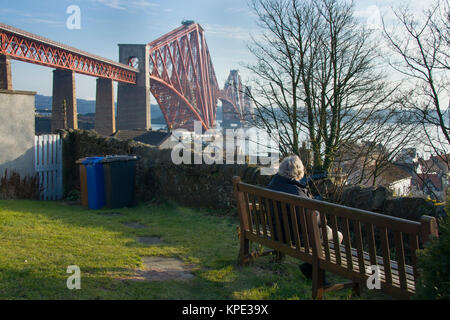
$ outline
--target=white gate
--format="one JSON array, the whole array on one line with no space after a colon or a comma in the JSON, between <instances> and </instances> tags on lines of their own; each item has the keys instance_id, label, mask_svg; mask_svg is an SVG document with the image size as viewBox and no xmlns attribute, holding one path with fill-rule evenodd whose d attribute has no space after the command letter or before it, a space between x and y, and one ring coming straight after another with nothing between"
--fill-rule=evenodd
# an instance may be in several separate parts
<instances>
[{"instance_id":1,"label":"white gate","mask_svg":"<svg viewBox=\"0 0 450 320\"><path fill-rule=\"evenodd\" d=\"M35 170L39 177L39 182L42 188L40 198L42 200L60 200L63 195L62 158L62 141L59 135L43 135L35 137Z\"/></svg>"}]
</instances>

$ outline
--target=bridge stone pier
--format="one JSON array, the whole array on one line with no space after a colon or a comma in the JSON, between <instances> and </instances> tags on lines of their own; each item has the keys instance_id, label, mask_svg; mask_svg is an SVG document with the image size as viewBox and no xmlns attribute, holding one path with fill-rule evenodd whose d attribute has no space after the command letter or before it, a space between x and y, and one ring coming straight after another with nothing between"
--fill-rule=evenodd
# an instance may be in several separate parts
<instances>
[{"instance_id":1,"label":"bridge stone pier","mask_svg":"<svg viewBox=\"0 0 450 320\"><path fill-rule=\"evenodd\" d=\"M149 46L136 44L119 44L119 62L123 64L129 65L131 58L138 65L132 65L139 70L136 79L136 85L123 83L118 83L117 124L117 130L140 129L151 130L150 88L149 67Z\"/></svg>"},{"instance_id":2,"label":"bridge stone pier","mask_svg":"<svg viewBox=\"0 0 450 320\"><path fill-rule=\"evenodd\" d=\"M75 86L75 73L70 70L57 69L53 71L53 89L52 112L52 133L57 129L65 129L67 128L78 129L77 108ZM66 102L66 110L64 110L64 99Z\"/></svg>"},{"instance_id":3,"label":"bridge stone pier","mask_svg":"<svg viewBox=\"0 0 450 320\"><path fill-rule=\"evenodd\" d=\"M99 78L97 79L96 98L96 108L95 125L95 129L99 134L106 135L113 135L116 131L115 113L114 96L114 90L113 83L112 79Z\"/></svg>"},{"instance_id":4,"label":"bridge stone pier","mask_svg":"<svg viewBox=\"0 0 450 320\"><path fill-rule=\"evenodd\" d=\"M7 90L12 90L12 83L11 66L10 59L8 56L2 55L0 53L0 89Z\"/></svg>"}]
</instances>

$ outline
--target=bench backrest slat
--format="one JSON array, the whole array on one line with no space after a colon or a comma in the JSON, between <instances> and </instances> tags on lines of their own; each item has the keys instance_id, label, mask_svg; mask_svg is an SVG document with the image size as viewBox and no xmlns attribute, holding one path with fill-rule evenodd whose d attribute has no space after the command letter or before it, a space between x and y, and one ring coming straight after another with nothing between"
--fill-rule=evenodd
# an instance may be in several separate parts
<instances>
[{"instance_id":1,"label":"bench backrest slat","mask_svg":"<svg viewBox=\"0 0 450 320\"><path fill-rule=\"evenodd\" d=\"M273 219L273 213L269 204L269 200L266 198L264 198L264 202L265 210L268 222L269 222L269 228L271 237L273 237L275 232L274 230Z\"/></svg>"},{"instance_id":2,"label":"bench backrest slat","mask_svg":"<svg viewBox=\"0 0 450 320\"><path fill-rule=\"evenodd\" d=\"M291 223L289 223L289 218L287 214L286 205L285 203L281 203L282 217L283 224L284 228L285 238L286 236L286 241L290 246L291 244L291 236L290 227Z\"/></svg>"},{"instance_id":3,"label":"bench backrest slat","mask_svg":"<svg viewBox=\"0 0 450 320\"><path fill-rule=\"evenodd\" d=\"M376 245L375 238L374 227L371 223L366 226L368 243L369 253L371 265L377 265L377 260Z\"/></svg>"},{"instance_id":4,"label":"bench backrest slat","mask_svg":"<svg viewBox=\"0 0 450 320\"><path fill-rule=\"evenodd\" d=\"M304 208L300 207L299 208L300 226L302 230L302 237L304 245L304 248L306 253L310 253L310 247L311 249L310 242L310 237L308 233L306 219L306 211Z\"/></svg>"},{"instance_id":5,"label":"bench backrest slat","mask_svg":"<svg viewBox=\"0 0 450 320\"><path fill-rule=\"evenodd\" d=\"M342 230L345 249L345 254L347 262L347 269L349 270L353 270L352 251L351 241L350 234L349 226L349 222L347 218L343 218L343 230ZM335 243L335 249L336 247L336 241Z\"/></svg>"},{"instance_id":6,"label":"bench backrest slat","mask_svg":"<svg viewBox=\"0 0 450 320\"><path fill-rule=\"evenodd\" d=\"M322 237L323 241L322 240L324 250L325 252L325 259L329 262L331 258L330 253L330 249L328 236L327 223L326 215L324 212L320 212L320 225L322 233Z\"/></svg>"},{"instance_id":7,"label":"bench backrest slat","mask_svg":"<svg viewBox=\"0 0 450 320\"><path fill-rule=\"evenodd\" d=\"M249 197L251 199L252 209L252 213L251 214L253 222L254 220L255 229L257 234L260 235L260 224L259 217L257 209L256 200L256 198L254 194L249 195Z\"/></svg>"},{"instance_id":8,"label":"bench backrest slat","mask_svg":"<svg viewBox=\"0 0 450 320\"><path fill-rule=\"evenodd\" d=\"M244 193L244 197L246 206L246 211L243 213L245 214L244 216L248 222L249 231L253 233L253 228L254 226L253 221L253 217L252 212L249 205L250 203L249 195L248 193Z\"/></svg>"},{"instance_id":9,"label":"bench backrest slat","mask_svg":"<svg viewBox=\"0 0 450 320\"><path fill-rule=\"evenodd\" d=\"M338 225L337 218L335 215L331 215L330 218L331 222L331 226L333 234L333 241L335 252L336 264L341 265L342 263L340 247L339 240L338 229Z\"/></svg>"},{"instance_id":10,"label":"bench backrest slat","mask_svg":"<svg viewBox=\"0 0 450 320\"><path fill-rule=\"evenodd\" d=\"M294 237L295 245L298 251L301 247L300 235L300 232L297 218L298 214L297 210L299 208L292 205L291 204L290 209L291 214L293 229L294 227Z\"/></svg>"},{"instance_id":11,"label":"bench backrest slat","mask_svg":"<svg viewBox=\"0 0 450 320\"><path fill-rule=\"evenodd\" d=\"M260 209L261 223L263 231L264 237L268 239L268 227L267 214L265 205L264 200L265 200L264 198L260 198L259 201Z\"/></svg>"},{"instance_id":12,"label":"bench backrest slat","mask_svg":"<svg viewBox=\"0 0 450 320\"><path fill-rule=\"evenodd\" d=\"M413 266L417 266L417 251L419 248L419 237L417 236L410 236L409 242L410 246L410 250L412 263ZM413 271L415 283L415 285L417 285L418 277L418 273L417 268L414 268Z\"/></svg>"},{"instance_id":13,"label":"bench backrest slat","mask_svg":"<svg viewBox=\"0 0 450 320\"><path fill-rule=\"evenodd\" d=\"M358 262L359 266L359 273L363 275L365 275L364 253L363 248L363 239L362 234L361 225L360 221L355 220L354 222L355 236L356 245Z\"/></svg>"},{"instance_id":14,"label":"bench backrest slat","mask_svg":"<svg viewBox=\"0 0 450 320\"><path fill-rule=\"evenodd\" d=\"M283 240L282 233L282 227L281 223L280 216L279 208L276 202L273 203L274 212L276 228L277 232L276 234L278 238L279 242Z\"/></svg>"},{"instance_id":15,"label":"bench backrest slat","mask_svg":"<svg viewBox=\"0 0 450 320\"><path fill-rule=\"evenodd\" d=\"M383 261L385 277L385 282L391 284L392 282L392 274L391 269L390 252L388 236L388 232L387 228L383 227L382 227L380 231L380 240L382 249L383 257Z\"/></svg>"},{"instance_id":16,"label":"bench backrest slat","mask_svg":"<svg viewBox=\"0 0 450 320\"><path fill-rule=\"evenodd\" d=\"M396 260L398 264L398 271L400 283L400 287L403 289L407 288L406 278L405 259L404 247L403 242L403 238L402 240L403 235L401 232L395 231L394 234L395 244Z\"/></svg>"}]
</instances>

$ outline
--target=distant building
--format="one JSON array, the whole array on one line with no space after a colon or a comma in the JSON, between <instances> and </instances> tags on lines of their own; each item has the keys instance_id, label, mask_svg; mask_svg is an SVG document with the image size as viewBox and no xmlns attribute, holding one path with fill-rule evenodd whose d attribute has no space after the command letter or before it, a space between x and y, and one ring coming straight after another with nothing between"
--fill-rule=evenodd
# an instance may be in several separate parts
<instances>
[{"instance_id":1,"label":"distant building","mask_svg":"<svg viewBox=\"0 0 450 320\"><path fill-rule=\"evenodd\" d=\"M445 191L445 187L444 189L445 183L443 177L435 173L429 174L418 174L415 180L414 187L414 194L424 196L429 196L433 199L440 200L444 200Z\"/></svg>"},{"instance_id":2,"label":"distant building","mask_svg":"<svg viewBox=\"0 0 450 320\"><path fill-rule=\"evenodd\" d=\"M412 181L413 177L410 172L402 167L395 164L392 164L387 167L377 179L377 186L380 185L384 186L390 189L394 192L394 196L402 197L407 196L411 194L412 186Z\"/></svg>"},{"instance_id":3,"label":"distant building","mask_svg":"<svg viewBox=\"0 0 450 320\"><path fill-rule=\"evenodd\" d=\"M418 155L417 150L416 148L407 148L400 151L398 157L397 155L396 161L397 163L408 164L412 164L417 163L419 159Z\"/></svg>"},{"instance_id":4,"label":"distant building","mask_svg":"<svg viewBox=\"0 0 450 320\"><path fill-rule=\"evenodd\" d=\"M444 155L432 156L429 160L419 159L418 162L417 173L413 182L414 188L413 190L416 195L420 195L429 196L434 199L441 200L445 200L448 195L447 191L449 187L449 182L450 174L449 170L450 162L450 154L442 154Z\"/></svg>"},{"instance_id":5,"label":"distant building","mask_svg":"<svg viewBox=\"0 0 450 320\"><path fill-rule=\"evenodd\" d=\"M394 196L397 196L402 197L407 196L411 194L412 184L412 178L410 175L409 177L399 180L395 181L388 185L388 188L392 190L394 192Z\"/></svg>"}]
</instances>

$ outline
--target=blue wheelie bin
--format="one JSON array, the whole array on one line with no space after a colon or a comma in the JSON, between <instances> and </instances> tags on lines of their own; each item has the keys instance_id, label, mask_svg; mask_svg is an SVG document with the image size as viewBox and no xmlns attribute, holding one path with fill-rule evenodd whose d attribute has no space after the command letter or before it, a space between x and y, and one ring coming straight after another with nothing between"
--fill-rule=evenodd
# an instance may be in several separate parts
<instances>
[{"instance_id":1,"label":"blue wheelie bin","mask_svg":"<svg viewBox=\"0 0 450 320\"><path fill-rule=\"evenodd\" d=\"M87 178L88 200L88 205L90 209L97 210L103 208L105 205L105 185L104 170L102 162L104 159L104 157L89 157L91 158L86 158L81 162L86 168Z\"/></svg>"}]
</instances>

